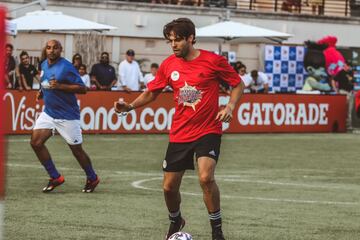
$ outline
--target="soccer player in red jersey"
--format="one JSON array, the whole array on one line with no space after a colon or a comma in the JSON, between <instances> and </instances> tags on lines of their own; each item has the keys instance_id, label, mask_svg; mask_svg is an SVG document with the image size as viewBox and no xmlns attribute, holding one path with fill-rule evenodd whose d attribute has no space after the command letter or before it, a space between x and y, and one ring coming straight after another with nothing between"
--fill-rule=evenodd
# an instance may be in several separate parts
<instances>
[{"instance_id":1,"label":"soccer player in red jersey","mask_svg":"<svg viewBox=\"0 0 360 240\"><path fill-rule=\"evenodd\" d=\"M156 98L167 85L171 86L174 91L174 97L176 108L170 132L170 139L163 166L164 175L163 184L163 190L166 204L169 211L170 226L165 239L169 238L172 234L182 229L185 223L180 212L180 206L181 198L179 189L185 169L194 169L194 153L197 161L199 181L203 192L203 198L209 214L213 240L221 240L225 239L222 232L222 224L220 208L220 195L214 174L220 151L222 128L222 122L230 122L232 118L232 113L243 92L244 84L238 75L223 57L207 51L194 48L195 40L195 27L192 21L186 18L179 18L165 25L163 31L164 36L170 44L174 54L164 60L159 69L154 80L147 85L148 89L131 103L120 101L114 103L115 110L120 113L131 111L155 100ZM219 109L219 81L224 81L234 88L231 93L229 102L224 109Z\"/></svg>"}]
</instances>

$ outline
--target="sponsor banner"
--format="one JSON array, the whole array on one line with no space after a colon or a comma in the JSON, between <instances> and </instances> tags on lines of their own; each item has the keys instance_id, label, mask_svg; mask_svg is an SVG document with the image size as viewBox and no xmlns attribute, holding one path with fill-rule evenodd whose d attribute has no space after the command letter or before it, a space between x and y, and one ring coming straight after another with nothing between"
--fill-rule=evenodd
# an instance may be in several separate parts
<instances>
[{"instance_id":1,"label":"sponsor banner","mask_svg":"<svg viewBox=\"0 0 360 240\"><path fill-rule=\"evenodd\" d=\"M345 121L347 114L346 97L342 95L315 95L265 94L245 94L233 113L233 120L231 124L223 123L223 130L230 133L283 132L345 132ZM84 133L165 133L169 131L175 110L173 97L172 93L163 93L153 102L144 107L132 111L126 116L119 116L114 112L113 103L121 97L129 103L141 93L105 92L89 92L85 95L78 95L78 101L81 111L81 122ZM3 97L5 105L5 133L10 134L25 134L30 133L37 118L44 108L43 101L35 102L36 91L25 92L7 91ZM219 105L224 106L229 100L229 96L219 96Z\"/></svg>"}]
</instances>

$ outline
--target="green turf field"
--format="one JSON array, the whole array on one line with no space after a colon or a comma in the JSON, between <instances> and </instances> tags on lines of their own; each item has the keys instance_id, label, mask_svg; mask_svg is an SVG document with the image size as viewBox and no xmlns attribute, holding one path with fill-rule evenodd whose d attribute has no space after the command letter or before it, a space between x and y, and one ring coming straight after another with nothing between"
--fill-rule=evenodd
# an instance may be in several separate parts
<instances>
[{"instance_id":1,"label":"green turf field","mask_svg":"<svg viewBox=\"0 0 360 240\"><path fill-rule=\"evenodd\" d=\"M225 235L228 240L321 240L360 240L360 134L271 134L253 135L223 135L222 151L217 170L217 179L222 195L222 209ZM40 191L47 182L47 176L37 160L29 145L29 136L8 136L7 189L5 207L5 239L16 240L84 239L89 240L111 239L122 240L162 240L168 225L167 214L161 190L162 162L167 143L167 135L86 135L84 144L102 181L93 194L83 194L81 190L85 182L84 174L60 137L53 137L47 144L58 168L65 177L66 182L52 193L44 194ZM210 228L195 172L188 172L183 182L182 212L188 224L183 231L190 232L195 240L210 240Z\"/></svg>"}]
</instances>

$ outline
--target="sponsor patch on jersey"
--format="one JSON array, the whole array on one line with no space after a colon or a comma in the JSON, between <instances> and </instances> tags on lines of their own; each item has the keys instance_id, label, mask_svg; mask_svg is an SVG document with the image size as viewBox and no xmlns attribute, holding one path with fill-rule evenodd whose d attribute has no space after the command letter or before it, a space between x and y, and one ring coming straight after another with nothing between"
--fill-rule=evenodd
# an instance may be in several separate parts
<instances>
[{"instance_id":1,"label":"sponsor patch on jersey","mask_svg":"<svg viewBox=\"0 0 360 240\"><path fill-rule=\"evenodd\" d=\"M180 76L180 75L178 71L173 71L171 74L171 78L174 82L175 81L179 80Z\"/></svg>"}]
</instances>

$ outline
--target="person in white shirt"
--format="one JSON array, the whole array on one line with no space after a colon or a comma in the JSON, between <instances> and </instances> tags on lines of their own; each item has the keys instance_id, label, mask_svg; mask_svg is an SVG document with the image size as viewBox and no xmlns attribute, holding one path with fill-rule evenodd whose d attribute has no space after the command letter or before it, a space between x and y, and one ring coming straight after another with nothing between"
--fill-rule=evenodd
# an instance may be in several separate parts
<instances>
[{"instance_id":1,"label":"person in white shirt","mask_svg":"<svg viewBox=\"0 0 360 240\"><path fill-rule=\"evenodd\" d=\"M82 64L81 63L78 70L81 78L85 85L87 89L90 89L90 76L87 74L86 65Z\"/></svg>"},{"instance_id":2,"label":"person in white shirt","mask_svg":"<svg viewBox=\"0 0 360 240\"><path fill-rule=\"evenodd\" d=\"M152 63L150 67L150 73L145 74L144 79L144 84L146 88L147 86L147 84L155 78L157 71L159 67L160 66L156 63Z\"/></svg>"},{"instance_id":3,"label":"person in white shirt","mask_svg":"<svg viewBox=\"0 0 360 240\"><path fill-rule=\"evenodd\" d=\"M250 74L251 75L246 76L245 79L251 79L251 81L249 85L249 88L252 93L268 93L269 89L269 81L267 76L265 73L257 71L258 70L252 70Z\"/></svg>"},{"instance_id":4,"label":"person in white shirt","mask_svg":"<svg viewBox=\"0 0 360 240\"><path fill-rule=\"evenodd\" d=\"M247 71L246 65L240 62L237 62L236 66L236 70L239 74L239 75L243 81L246 88L244 89L244 93L250 93L250 89L249 88L252 81L252 79L250 75L249 74L248 75L246 69Z\"/></svg>"},{"instance_id":5,"label":"person in white shirt","mask_svg":"<svg viewBox=\"0 0 360 240\"><path fill-rule=\"evenodd\" d=\"M144 88L145 88L144 83L142 72L141 72L139 64L134 60L135 56L135 54L134 50L130 49L126 51L126 59L122 61L119 65L119 76L118 89L120 90L124 90L127 92L134 91L138 91Z\"/></svg>"}]
</instances>

